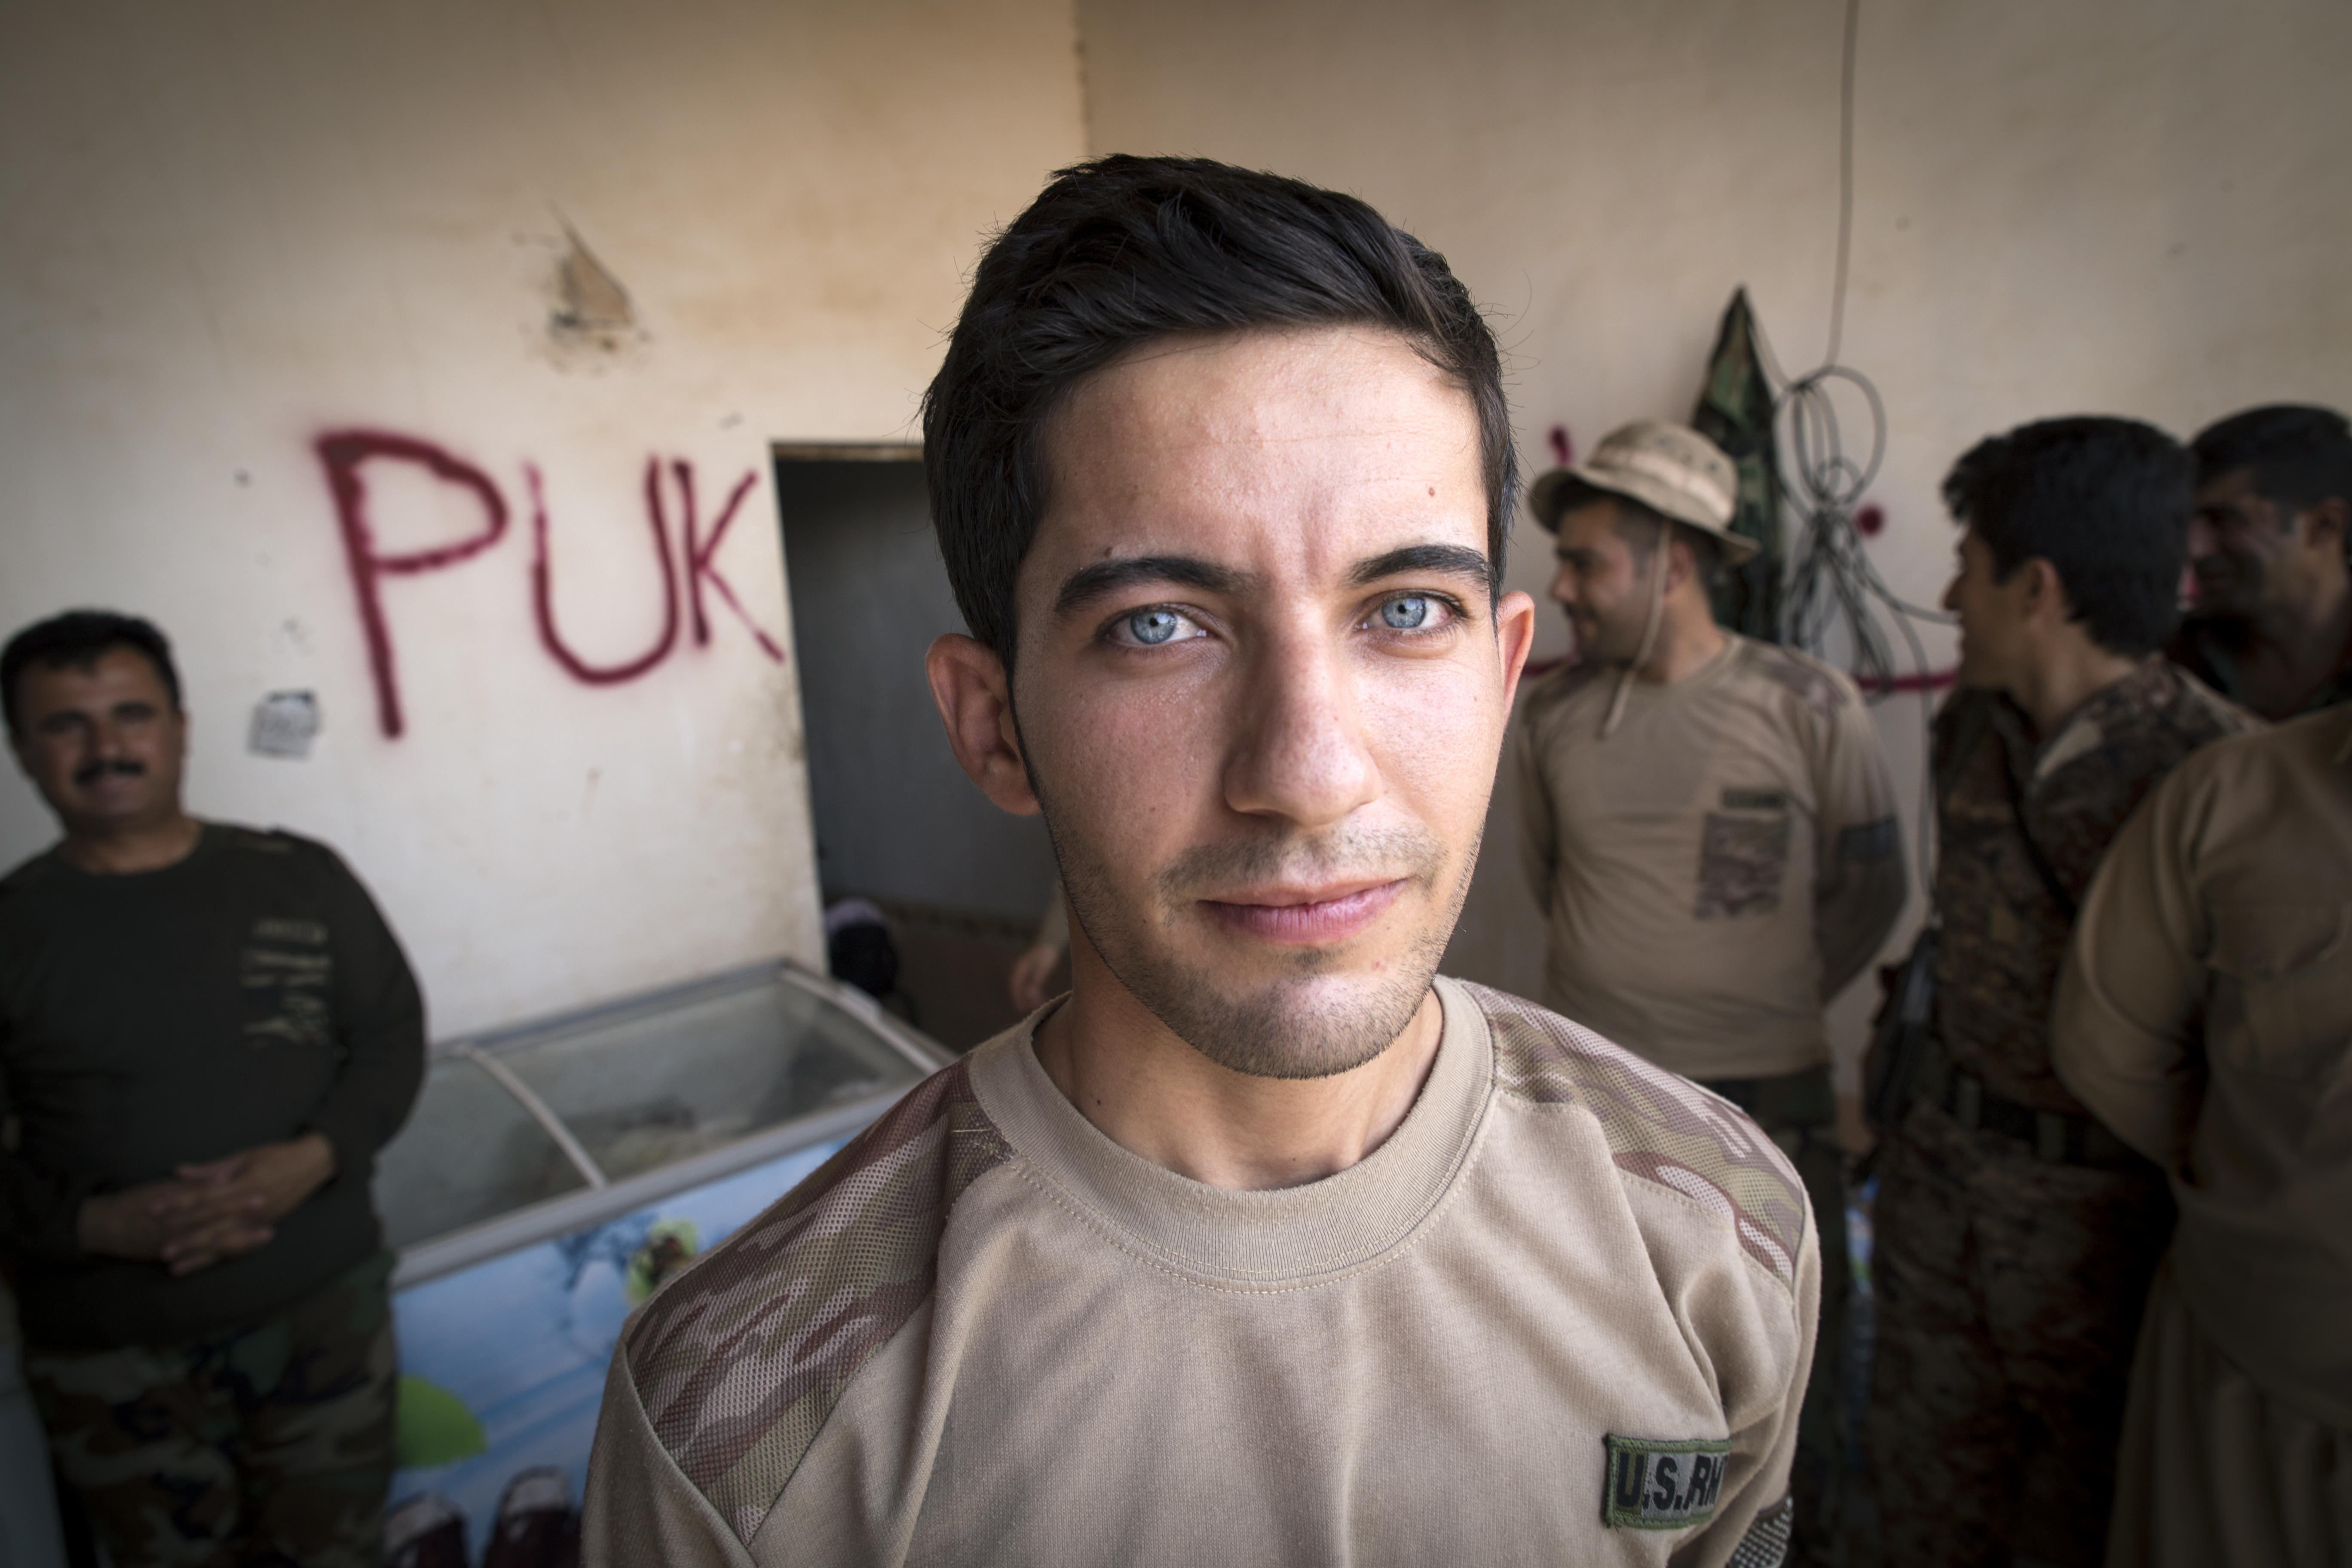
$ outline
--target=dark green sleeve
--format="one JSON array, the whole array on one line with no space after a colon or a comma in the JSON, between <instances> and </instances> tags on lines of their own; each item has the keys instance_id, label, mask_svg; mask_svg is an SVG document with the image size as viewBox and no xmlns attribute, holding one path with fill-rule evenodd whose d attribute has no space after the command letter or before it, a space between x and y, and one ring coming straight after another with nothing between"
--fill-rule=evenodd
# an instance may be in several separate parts
<instances>
[{"instance_id":1,"label":"dark green sleeve","mask_svg":"<svg viewBox=\"0 0 2352 1568\"><path fill-rule=\"evenodd\" d=\"M399 943L364 889L331 851L311 845L319 858L333 959L333 1018L343 1063L332 1085L305 1127L326 1136L336 1154L337 1179L371 1173L374 1155L396 1133L415 1102L423 1077L425 1036L423 998Z\"/></svg>"},{"instance_id":2,"label":"dark green sleeve","mask_svg":"<svg viewBox=\"0 0 2352 1568\"><path fill-rule=\"evenodd\" d=\"M44 1170L25 1160L19 1152L21 1112L15 1100L7 1069L8 1025L0 1018L0 1232L10 1248L24 1254L70 1259L84 1256L79 1241L79 1213L83 1201L96 1190L89 1178Z\"/></svg>"}]
</instances>

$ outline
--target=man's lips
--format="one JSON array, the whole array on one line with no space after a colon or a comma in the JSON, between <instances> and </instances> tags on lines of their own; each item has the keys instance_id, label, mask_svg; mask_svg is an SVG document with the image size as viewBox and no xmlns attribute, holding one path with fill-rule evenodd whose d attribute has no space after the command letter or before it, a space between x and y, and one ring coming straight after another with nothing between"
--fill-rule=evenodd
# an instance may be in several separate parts
<instances>
[{"instance_id":1,"label":"man's lips","mask_svg":"<svg viewBox=\"0 0 2352 1568\"><path fill-rule=\"evenodd\" d=\"M1241 894L1231 900L1202 900L1200 904L1222 925L1238 933L1288 945L1324 945L1342 941L1366 929L1388 909L1406 885L1402 879L1365 884L1339 885L1329 889L1270 890Z\"/></svg>"}]
</instances>

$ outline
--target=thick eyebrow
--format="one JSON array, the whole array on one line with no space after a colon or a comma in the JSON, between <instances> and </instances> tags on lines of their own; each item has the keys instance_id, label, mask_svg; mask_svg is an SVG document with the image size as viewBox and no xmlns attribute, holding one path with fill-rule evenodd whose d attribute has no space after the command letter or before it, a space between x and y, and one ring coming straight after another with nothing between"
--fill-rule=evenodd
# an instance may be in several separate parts
<instances>
[{"instance_id":1,"label":"thick eyebrow","mask_svg":"<svg viewBox=\"0 0 2352 1568\"><path fill-rule=\"evenodd\" d=\"M1090 603L1140 583L1163 583L1225 595L1240 592L1248 582L1248 575L1194 557L1159 555L1106 562L1082 568L1065 580L1053 606L1057 616L1069 614Z\"/></svg>"},{"instance_id":2,"label":"thick eyebrow","mask_svg":"<svg viewBox=\"0 0 2352 1568\"><path fill-rule=\"evenodd\" d=\"M1484 553L1465 547L1445 544L1423 544L1400 548L1360 563L1349 575L1352 586L1366 586L1393 576L1420 574L1434 574L1471 579L1492 588L1495 581L1491 564Z\"/></svg>"}]
</instances>

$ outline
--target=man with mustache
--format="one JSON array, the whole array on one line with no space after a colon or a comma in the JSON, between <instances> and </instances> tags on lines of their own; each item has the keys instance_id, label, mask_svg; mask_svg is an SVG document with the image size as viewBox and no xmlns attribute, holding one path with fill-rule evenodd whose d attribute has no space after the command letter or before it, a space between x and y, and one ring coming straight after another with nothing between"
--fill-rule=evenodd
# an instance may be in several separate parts
<instances>
[{"instance_id":1,"label":"man with mustache","mask_svg":"<svg viewBox=\"0 0 2352 1568\"><path fill-rule=\"evenodd\" d=\"M1073 917L1071 994L936 1077L640 1310L616 1350L587 1489L583 1546L589 1563L1779 1563L1818 1288L1819 1246L1795 1173L1734 1108L1536 1005L1433 976L1465 893L1533 612L1526 595L1498 592L1514 463L1495 339L1444 262L1351 197L1202 161L1110 158L1066 171L988 249L926 405L925 448L937 532L969 629L933 643L929 673L950 746L992 800L1046 818Z\"/></svg>"},{"instance_id":2,"label":"man with mustache","mask_svg":"<svg viewBox=\"0 0 2352 1568\"><path fill-rule=\"evenodd\" d=\"M19 1302L31 1383L58 1468L115 1563L236 1560L354 1565L381 1560L381 1512L393 1466L394 1356L383 1248L368 1187L373 1158L405 1117L422 1079L422 1001L398 945L362 887L329 848L301 838L196 820L181 805L188 725L166 639L148 621L77 610L25 628L0 652L0 689L12 750L64 829L60 843L0 879L0 1257Z\"/></svg>"},{"instance_id":3,"label":"man with mustache","mask_svg":"<svg viewBox=\"0 0 2352 1568\"><path fill-rule=\"evenodd\" d=\"M2347 567L2347 541L2352 541L2352 426L2335 410L2307 405L2272 405L2243 411L2206 428L2192 442L2198 488L2189 548L2199 587L2198 607L2168 650L2173 659L2233 700L2273 721L2352 700L2352 567Z\"/></svg>"},{"instance_id":4,"label":"man with mustache","mask_svg":"<svg viewBox=\"0 0 2352 1568\"><path fill-rule=\"evenodd\" d=\"M1799 1559L1828 1558L1836 1531L1843 1462L1838 1363L1847 1285L1843 1184L1845 1147L1862 1137L1859 1097L1834 1094L1823 1008L1875 955L1905 904L1906 879L1891 783L1879 737L1852 681L1816 658L1723 631L1708 599L1717 571L1754 555L1753 542L1730 531L1738 479L1731 460L1695 429L1647 419L1612 432L1581 465L1548 472L1529 490L1530 513L1556 540L1552 596L1572 622L1580 658L1534 685L1513 735L1525 870L1549 923L1544 1003L1704 1083L1756 1117L1803 1174L1824 1248L1821 1329L1795 1470Z\"/></svg>"}]
</instances>

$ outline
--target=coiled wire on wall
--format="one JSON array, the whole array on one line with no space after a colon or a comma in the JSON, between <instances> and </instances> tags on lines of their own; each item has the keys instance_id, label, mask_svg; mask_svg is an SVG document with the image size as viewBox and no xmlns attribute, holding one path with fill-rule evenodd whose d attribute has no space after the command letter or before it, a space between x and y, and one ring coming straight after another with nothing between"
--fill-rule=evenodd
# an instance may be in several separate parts
<instances>
[{"instance_id":1,"label":"coiled wire on wall","mask_svg":"<svg viewBox=\"0 0 2352 1568\"><path fill-rule=\"evenodd\" d=\"M1800 521L1782 602L1782 642L1823 658L1842 626L1852 674L1866 700L1878 700L1909 688L1916 693L1921 708L1921 776L1916 862L1923 884L1931 875L1934 842L1933 735L1934 689L1919 624L1952 625L1952 616L1905 600L1887 584L1864 548L1853 514L1885 458L1886 426L1883 401L1867 375L1832 363L1786 384L1775 400L1776 425L1784 425L1783 491ZM1868 457L1859 461L1847 452L1831 388L1842 382L1860 392L1871 416ZM1909 672L1900 670L1883 623L1898 631L1909 658Z\"/></svg>"}]
</instances>

